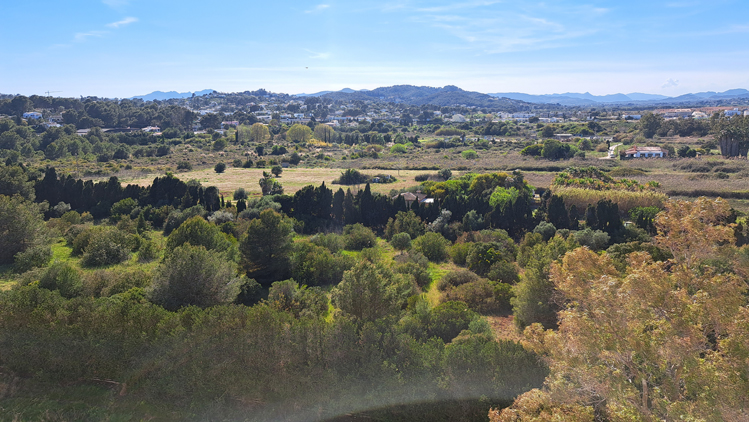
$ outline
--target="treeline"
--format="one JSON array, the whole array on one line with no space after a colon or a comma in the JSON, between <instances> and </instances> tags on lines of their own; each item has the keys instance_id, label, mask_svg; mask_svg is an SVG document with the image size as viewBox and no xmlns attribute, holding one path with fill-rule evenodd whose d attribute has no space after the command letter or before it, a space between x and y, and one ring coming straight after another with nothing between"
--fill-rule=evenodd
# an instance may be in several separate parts
<instances>
[{"instance_id":1,"label":"treeline","mask_svg":"<svg viewBox=\"0 0 749 422\"><path fill-rule=\"evenodd\" d=\"M662 115L651 113L644 113L639 122L640 130L645 138L652 138L653 136L666 137L680 136L684 137L693 136L705 136L710 133L711 127L711 120L699 120L690 118L682 119L673 119L665 120Z\"/></svg>"}]
</instances>

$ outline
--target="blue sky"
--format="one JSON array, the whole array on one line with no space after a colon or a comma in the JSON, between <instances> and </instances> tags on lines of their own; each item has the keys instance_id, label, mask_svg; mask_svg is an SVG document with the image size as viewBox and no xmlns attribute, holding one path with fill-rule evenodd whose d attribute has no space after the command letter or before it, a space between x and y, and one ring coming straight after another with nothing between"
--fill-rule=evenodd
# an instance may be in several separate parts
<instances>
[{"instance_id":1,"label":"blue sky","mask_svg":"<svg viewBox=\"0 0 749 422\"><path fill-rule=\"evenodd\" d=\"M290 1L284 0L258 1L72 0L64 1L40 0L32 3L4 1L0 8L3 23L0 27L0 93L41 94L50 89L62 96L94 95L112 97L129 97L157 90L194 91L208 88L230 92L263 88L276 92L295 93L408 84L434 86L454 85L479 92L523 92L535 94L588 91L594 94L641 92L671 95L710 90L749 88L749 2L739 0L685 1L560 1L538 2L478 0L450 1Z\"/></svg>"}]
</instances>

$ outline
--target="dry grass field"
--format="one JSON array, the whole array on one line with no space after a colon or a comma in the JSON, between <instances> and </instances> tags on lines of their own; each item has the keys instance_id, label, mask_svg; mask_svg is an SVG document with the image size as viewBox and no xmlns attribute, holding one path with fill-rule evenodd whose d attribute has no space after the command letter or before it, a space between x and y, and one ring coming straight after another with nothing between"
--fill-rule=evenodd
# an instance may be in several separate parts
<instances>
[{"instance_id":1,"label":"dry grass field","mask_svg":"<svg viewBox=\"0 0 749 422\"><path fill-rule=\"evenodd\" d=\"M205 186L216 186L225 197L230 197L236 189L242 187L252 195L260 196L261 192L258 182L262 176L264 169L249 169L228 167L224 173L218 174L212 168L174 174L183 181L195 179ZM291 168L285 169L277 180L283 185L285 193L292 194L309 184L317 186L324 182L329 187L335 190L339 187L350 188L354 191L364 186L345 186L332 184L333 180L340 176L342 169L318 168ZM387 194L393 189L400 189L419 184L413 179L418 174L434 174L434 171L403 170L399 171L366 170L362 173L369 174L386 173L398 178L397 182L386 184L371 184L371 191L379 193ZM138 177L128 178L121 178L123 185L129 184L150 185L157 174L149 174Z\"/></svg>"}]
</instances>

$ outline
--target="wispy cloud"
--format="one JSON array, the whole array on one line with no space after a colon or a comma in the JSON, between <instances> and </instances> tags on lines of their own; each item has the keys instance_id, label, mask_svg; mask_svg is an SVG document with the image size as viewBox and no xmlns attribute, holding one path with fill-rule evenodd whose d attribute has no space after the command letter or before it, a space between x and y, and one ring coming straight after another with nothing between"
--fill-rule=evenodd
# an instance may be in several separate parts
<instances>
[{"instance_id":1,"label":"wispy cloud","mask_svg":"<svg viewBox=\"0 0 749 422\"><path fill-rule=\"evenodd\" d=\"M666 82L660 87L664 89L669 88L674 88L678 86L679 84L679 80L675 80L671 78L668 78Z\"/></svg>"},{"instance_id":2,"label":"wispy cloud","mask_svg":"<svg viewBox=\"0 0 749 422\"><path fill-rule=\"evenodd\" d=\"M129 5L129 0L102 0L102 3L113 8L120 8Z\"/></svg>"},{"instance_id":3,"label":"wispy cloud","mask_svg":"<svg viewBox=\"0 0 749 422\"><path fill-rule=\"evenodd\" d=\"M108 33L107 31L90 31L86 32L76 33L74 36L74 41L78 42L82 42L87 40L89 38L98 38Z\"/></svg>"},{"instance_id":4,"label":"wispy cloud","mask_svg":"<svg viewBox=\"0 0 749 422\"><path fill-rule=\"evenodd\" d=\"M328 4L318 4L318 5L313 8L313 9L307 10L303 13L311 14L309 13L317 13L329 8L330 8L330 5Z\"/></svg>"},{"instance_id":5,"label":"wispy cloud","mask_svg":"<svg viewBox=\"0 0 749 422\"><path fill-rule=\"evenodd\" d=\"M138 22L138 18L132 17L127 17L119 21L107 24L108 27L115 28L119 28L119 27L128 25L132 23Z\"/></svg>"},{"instance_id":6,"label":"wispy cloud","mask_svg":"<svg viewBox=\"0 0 749 422\"><path fill-rule=\"evenodd\" d=\"M562 7L557 4L541 4L533 8L495 0L470 0L451 2L443 5L411 8L411 21L441 29L463 42L446 48L469 50L474 50L481 54L493 54L544 49L575 45L579 44L581 38L597 33L600 27L601 17L609 12L609 9L586 6L578 6Z\"/></svg>"},{"instance_id":7,"label":"wispy cloud","mask_svg":"<svg viewBox=\"0 0 749 422\"><path fill-rule=\"evenodd\" d=\"M306 52L310 54L311 55L307 58L314 59L323 59L323 60L327 59L331 57L331 53L327 52L317 52L307 49L305 49Z\"/></svg>"},{"instance_id":8,"label":"wispy cloud","mask_svg":"<svg viewBox=\"0 0 749 422\"><path fill-rule=\"evenodd\" d=\"M458 10L463 9L467 9L490 6L502 2L497 0L486 0L482 1L477 1L461 2L438 6L422 8L416 10L420 12L434 13L450 11Z\"/></svg>"}]
</instances>

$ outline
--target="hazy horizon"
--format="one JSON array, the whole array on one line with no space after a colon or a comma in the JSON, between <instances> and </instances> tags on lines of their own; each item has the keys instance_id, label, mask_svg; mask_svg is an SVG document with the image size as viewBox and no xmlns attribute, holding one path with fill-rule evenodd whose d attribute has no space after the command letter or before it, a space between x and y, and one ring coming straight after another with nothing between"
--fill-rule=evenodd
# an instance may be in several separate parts
<instances>
[{"instance_id":1,"label":"hazy horizon","mask_svg":"<svg viewBox=\"0 0 749 422\"><path fill-rule=\"evenodd\" d=\"M189 0L177 5L137 0L70 1L65 4L43 0L31 8L19 2L3 6L6 23L2 29L4 59L0 64L0 93L42 96L47 90L60 97L92 96L127 98L157 91L193 92L207 88L229 93L261 89L292 94L399 85L436 86L455 85L463 89L487 93L518 92L534 95L573 92L601 95L635 92L673 96L697 92L749 88L749 55L740 40L749 30L744 20L749 4L734 0L709 2L675 1L658 4L638 0L626 3L566 1L553 2L441 1L358 2L354 4L339 1L305 2L285 1L250 5L235 1L223 2L220 7Z\"/></svg>"}]
</instances>

